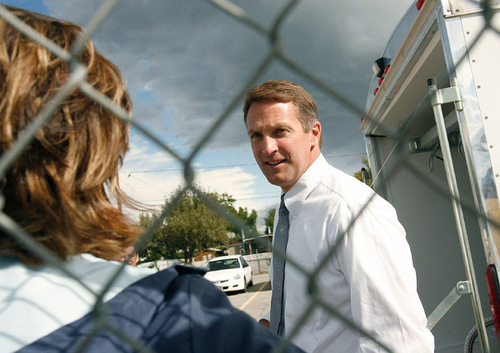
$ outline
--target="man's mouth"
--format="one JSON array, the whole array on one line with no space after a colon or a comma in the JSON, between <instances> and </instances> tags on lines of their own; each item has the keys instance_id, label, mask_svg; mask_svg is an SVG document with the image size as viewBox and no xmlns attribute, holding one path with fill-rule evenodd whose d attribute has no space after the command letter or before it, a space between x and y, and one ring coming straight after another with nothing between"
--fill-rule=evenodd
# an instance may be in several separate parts
<instances>
[{"instance_id":1,"label":"man's mouth","mask_svg":"<svg viewBox=\"0 0 500 353\"><path fill-rule=\"evenodd\" d=\"M275 166L280 164L284 162L285 162L285 158L284 160L274 161L268 161L264 163L271 166Z\"/></svg>"}]
</instances>

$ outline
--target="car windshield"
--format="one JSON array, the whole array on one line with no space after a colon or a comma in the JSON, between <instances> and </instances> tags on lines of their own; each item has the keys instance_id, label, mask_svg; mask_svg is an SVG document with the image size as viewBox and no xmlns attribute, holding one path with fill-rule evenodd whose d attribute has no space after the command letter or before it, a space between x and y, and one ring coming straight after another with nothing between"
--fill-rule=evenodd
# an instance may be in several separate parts
<instances>
[{"instance_id":1,"label":"car windshield","mask_svg":"<svg viewBox=\"0 0 500 353\"><path fill-rule=\"evenodd\" d=\"M222 260L218 260L212 261L208 263L208 267L209 271L215 271L228 269L232 269L239 268L240 266L238 260L239 259L224 259Z\"/></svg>"}]
</instances>

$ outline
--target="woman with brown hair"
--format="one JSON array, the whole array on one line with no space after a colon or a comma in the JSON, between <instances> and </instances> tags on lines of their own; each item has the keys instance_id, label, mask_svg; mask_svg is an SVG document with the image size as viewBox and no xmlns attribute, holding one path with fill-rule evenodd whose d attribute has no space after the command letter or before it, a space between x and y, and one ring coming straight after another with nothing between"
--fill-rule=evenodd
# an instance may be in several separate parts
<instances>
[{"instance_id":1,"label":"woman with brown hair","mask_svg":"<svg viewBox=\"0 0 500 353\"><path fill-rule=\"evenodd\" d=\"M81 279L84 285L68 278L23 247L12 234L0 230L1 276L2 280L1 299L0 346L9 351L44 336L63 325L78 319L90 311L95 300L93 294L85 285L99 294L121 265L103 260L118 260L127 247L135 243L141 233L140 229L122 213L121 207L134 204L121 192L118 181L118 171L128 147L129 124L121 120L87 96L79 89L74 89L64 101L58 105L47 124L38 131L34 139L8 169L0 183L0 190L4 199L3 212L65 264L65 268ZM26 129L61 89L70 76L70 64L27 37L5 21L0 18L0 152L2 156L11 148ZM131 101L117 68L95 50L91 41L87 42L78 59L87 69L87 82L127 111L131 112ZM68 52L82 30L79 26L16 8L8 7L12 14ZM125 268L122 273L105 294L104 300L109 300L130 284L154 272L150 270Z\"/></svg>"},{"instance_id":2,"label":"woman with brown hair","mask_svg":"<svg viewBox=\"0 0 500 353\"><path fill-rule=\"evenodd\" d=\"M280 339L262 328L251 318L231 306L224 294L202 277L203 271L182 267L178 267L156 273L152 270L127 266L117 261L127 248L136 242L142 230L122 212L122 207L135 205L121 190L118 181L118 171L128 147L129 123L116 116L76 87L54 108L50 118L38 129L34 138L6 170L0 170L0 251L0 351L5 352L73 351L130 352L146 346L149 351L204 352L268 352L280 343ZM25 132L35 124L67 82L75 65L84 65L86 69L86 83L130 113L131 102L118 69L94 49L89 39L78 57L61 58L17 30L0 16L0 158L5 158ZM4 7L19 19L68 53L83 31L80 26L13 7ZM43 248L50 251L64 265L56 268L19 242L19 235L8 228L11 221L18 225Z\"/></svg>"}]
</instances>

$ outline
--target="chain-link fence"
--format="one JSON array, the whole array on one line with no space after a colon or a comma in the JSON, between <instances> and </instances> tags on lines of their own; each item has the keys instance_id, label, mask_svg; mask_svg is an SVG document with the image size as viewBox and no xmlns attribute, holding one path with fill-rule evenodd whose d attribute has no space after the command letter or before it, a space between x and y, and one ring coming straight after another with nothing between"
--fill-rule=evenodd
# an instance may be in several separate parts
<instances>
[{"instance_id":1,"label":"chain-link fence","mask_svg":"<svg viewBox=\"0 0 500 353\"><path fill-rule=\"evenodd\" d=\"M397 187L391 183L404 173L410 174L422 181L436 194L447 198L448 202L460 202L456 195L432 173L425 172L408 159L408 155L421 151L426 158L431 154L431 161L436 160L436 152L438 144L434 142L431 149L401 147L413 142L409 129L394 128L395 124L384 126L385 121L368 113L343 94L342 88L329 86L319 77L315 76L284 53L284 43L280 29L283 23L292 12L298 1L288 1L283 7L273 23L268 27L263 26L258 21L227 0L212 0L211 3L222 11L237 19L241 25L250 27L270 43L269 50L247 82L242 83L229 104L224 108L192 149L190 154L185 158L179 155L171 145L157 137L154 132L145 128L132 119L131 124L138 131L183 165L186 185L184 191L192 191L219 213L242 229L250 236L253 232L197 188L193 182L195 174L193 162L234 110L241 109L241 102L246 92L272 63L278 61L320 89L333 100L340 102L357 116L364 116L364 124L371 124L370 130L383 131L385 141L390 140L389 152L378 159L370 160L374 173L373 178L382 195L399 203L402 198L397 195ZM14 146L0 158L0 174L3 178L13 162L31 142L38 130L48 122L55 106L66 98L71 90L77 87L116 115L129 122L128 114L94 89L85 80L85 67L77 62L76 58L79 51L85 42L100 26L119 1L115 0L107 0L100 8L87 27L87 34L81 37L71 52L63 51L12 16L5 8L0 7L0 16L12 25L68 62L73 62L71 74L66 84L53 99L51 104L42 111ZM0 224L2 229L47 263L65 271L67 276L79 281L77 276L65 270L61 262L47 249L38 245L22 228L3 213L0 213ZM483 1L481 5L481 14L484 19L483 26L476 38L478 42L482 35L498 34L498 29L491 26L499 5L495 2ZM477 201L463 205L467 212L472 214L493 233L491 225L497 225L482 202ZM363 335L370 336L354 323L343 317L319 297L311 296L311 310L318 306L322 307L352 330L360 330ZM141 243L145 243L155 229L169 214L175 206L178 199L174 199L159 217L157 223L147 230L141 239ZM320 266L312 271L302 267L299 262L287 259L288 263L313 280L328 262L323 260ZM464 169L466 175L475 175L474 146L469 146L469 150L465 149L467 164ZM438 76L438 86L449 86L448 78L458 72L460 68L450 65L450 58L446 58L447 64L445 78ZM473 42L467 52L463 52L463 58L458 61L461 65L470 65L467 56L474 46ZM374 144L380 136L373 133L373 140L368 142L375 156L379 152ZM469 138L464 121L460 123L461 139ZM445 11L457 12L456 2L451 2ZM444 296L440 293L431 293L438 303ZM417 273L420 267L432 273L432 269L417 264ZM490 113L490 118L498 118L498 110ZM463 151L462 142L457 144L456 151ZM421 211L425 213L423 209L412 209L413 216ZM105 328L106 322L101 318L95 318ZM96 301L103 297L103 293L95 293ZM480 188L472 192L479 200L483 199L474 192L481 192ZM326 258L334 256L335 246ZM430 4L424 6L433 7L434 3L429 0ZM489 139L488 144L494 145L494 140ZM487 161L490 165L494 162L490 157ZM397 93L398 87L394 86L392 90ZM82 291L88 289L82 283ZM119 335L119 329L111 330ZM434 299L428 301L436 305ZM307 314L298 322L303 322ZM406 189L412 186L405 183ZM401 218L411 217L406 214ZM380 343L382 349L387 348ZM462 256L457 252L456 257ZM429 311L434 308L425 308Z\"/></svg>"}]
</instances>

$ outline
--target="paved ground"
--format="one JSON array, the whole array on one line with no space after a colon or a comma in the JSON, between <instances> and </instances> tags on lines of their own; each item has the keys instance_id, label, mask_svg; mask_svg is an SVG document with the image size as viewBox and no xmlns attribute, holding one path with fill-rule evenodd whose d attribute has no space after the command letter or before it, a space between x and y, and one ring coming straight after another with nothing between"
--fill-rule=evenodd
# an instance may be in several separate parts
<instances>
[{"instance_id":1,"label":"paved ground","mask_svg":"<svg viewBox=\"0 0 500 353\"><path fill-rule=\"evenodd\" d=\"M228 298L233 306L245 312L258 321L262 316L270 310L271 292L269 278L269 274L262 274L260 275L254 275L253 278L254 285L248 288L246 293L242 293L228 294Z\"/></svg>"}]
</instances>

